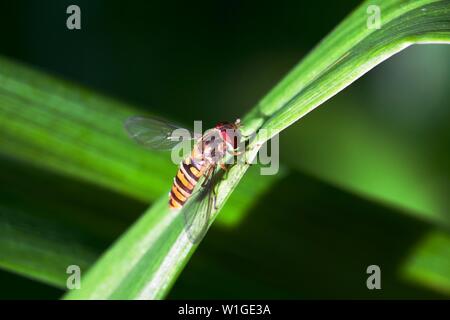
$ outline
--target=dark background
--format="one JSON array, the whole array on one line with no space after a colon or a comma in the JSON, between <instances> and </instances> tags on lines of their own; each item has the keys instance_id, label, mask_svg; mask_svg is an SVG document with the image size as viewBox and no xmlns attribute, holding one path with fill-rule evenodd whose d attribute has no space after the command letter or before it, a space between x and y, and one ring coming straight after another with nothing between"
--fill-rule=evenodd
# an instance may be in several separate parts
<instances>
[{"instance_id":1,"label":"dark background","mask_svg":"<svg viewBox=\"0 0 450 320\"><path fill-rule=\"evenodd\" d=\"M133 1L126 3L119 1L48 1L17 1L1 4L2 19L0 25L4 33L1 48L2 54L38 67L55 75L69 79L93 89L173 118L185 121L187 110L194 119L206 117L214 122L221 118L228 119L241 115L247 110L266 92L308 51L357 5L359 1L348 1L344 4L321 2L283 1L275 4L271 1L198 1L194 2L176 1ZM82 10L82 30L72 31L65 28L67 16L66 9L69 4L77 4Z\"/></svg>"}]
</instances>

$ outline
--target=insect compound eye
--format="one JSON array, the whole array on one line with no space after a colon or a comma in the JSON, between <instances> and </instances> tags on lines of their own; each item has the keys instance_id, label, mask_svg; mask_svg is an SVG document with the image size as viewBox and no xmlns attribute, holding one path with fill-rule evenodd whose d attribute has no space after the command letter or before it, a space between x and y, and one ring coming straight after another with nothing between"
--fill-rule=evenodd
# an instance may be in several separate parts
<instances>
[{"instance_id":1,"label":"insect compound eye","mask_svg":"<svg viewBox=\"0 0 450 320\"><path fill-rule=\"evenodd\" d=\"M231 145L232 145L233 149L237 149L240 143L241 138L240 129L230 128L222 131L222 135L224 140Z\"/></svg>"}]
</instances>

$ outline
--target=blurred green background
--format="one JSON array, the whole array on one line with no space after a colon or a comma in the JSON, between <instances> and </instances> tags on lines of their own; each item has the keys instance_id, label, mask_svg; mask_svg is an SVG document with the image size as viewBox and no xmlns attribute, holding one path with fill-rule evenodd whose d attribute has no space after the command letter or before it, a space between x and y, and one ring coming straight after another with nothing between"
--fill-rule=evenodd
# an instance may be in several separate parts
<instances>
[{"instance_id":1,"label":"blurred green background","mask_svg":"<svg viewBox=\"0 0 450 320\"><path fill-rule=\"evenodd\" d=\"M280 153L283 170L278 177L257 177L262 184L270 184L240 217L229 210L219 217L171 291L169 298L446 298L450 296L450 255L449 150L450 46L429 45L409 48L375 68L361 79L281 134ZM2 36L0 55L14 60L172 120L187 124L200 118L208 125L242 116L357 5L360 1L260 1L256 2L230 1L199 2L167 1L134 1L126 4L118 1L18 1L0 4ZM35 219L47 221L48 229L35 231L48 234L53 242L83 239L84 265L88 265L144 211L148 203L18 161L1 152L0 232L8 229L11 217L7 212L12 209L19 224L32 225ZM0 298L60 298L62 290L9 271L0 271ZM70 31L65 28L66 7L78 3L82 12L82 31ZM366 268L372 264L380 265L382 274L382 290L368 290ZM60 220L67 224L66 239L52 238L52 224ZM80 231L70 225L80 214L91 218L91 225ZM172 178L169 174L162 183L169 185Z\"/></svg>"}]
</instances>

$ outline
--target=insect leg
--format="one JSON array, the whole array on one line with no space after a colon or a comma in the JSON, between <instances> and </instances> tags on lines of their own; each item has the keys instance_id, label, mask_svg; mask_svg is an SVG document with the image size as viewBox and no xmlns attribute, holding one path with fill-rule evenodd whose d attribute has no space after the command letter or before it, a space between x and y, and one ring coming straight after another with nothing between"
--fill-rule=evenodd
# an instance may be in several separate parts
<instances>
[{"instance_id":1,"label":"insect leg","mask_svg":"<svg viewBox=\"0 0 450 320\"><path fill-rule=\"evenodd\" d=\"M230 154L234 156L238 156L243 154L245 151L230 151Z\"/></svg>"},{"instance_id":2,"label":"insect leg","mask_svg":"<svg viewBox=\"0 0 450 320\"><path fill-rule=\"evenodd\" d=\"M218 210L217 202L216 199L217 201L217 196L218 186L215 186L213 190L212 191L212 198L214 210Z\"/></svg>"},{"instance_id":3,"label":"insect leg","mask_svg":"<svg viewBox=\"0 0 450 320\"><path fill-rule=\"evenodd\" d=\"M233 165L229 165L222 163L220 163L221 169L225 170L224 171L223 179L224 177L225 181L228 177L229 171L229 168Z\"/></svg>"},{"instance_id":4,"label":"insect leg","mask_svg":"<svg viewBox=\"0 0 450 320\"><path fill-rule=\"evenodd\" d=\"M205 174L205 178L201 186L201 187L205 187L208 184L212 174L214 172L215 166L214 164L214 166L210 166L207 170Z\"/></svg>"}]
</instances>

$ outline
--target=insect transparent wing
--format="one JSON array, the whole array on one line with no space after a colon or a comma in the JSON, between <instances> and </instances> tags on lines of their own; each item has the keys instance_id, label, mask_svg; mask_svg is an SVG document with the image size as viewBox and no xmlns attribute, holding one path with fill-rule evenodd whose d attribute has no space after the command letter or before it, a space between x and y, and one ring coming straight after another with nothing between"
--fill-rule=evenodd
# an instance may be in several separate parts
<instances>
[{"instance_id":1,"label":"insect transparent wing","mask_svg":"<svg viewBox=\"0 0 450 320\"><path fill-rule=\"evenodd\" d=\"M182 210L183 210L185 225L185 230L190 241L194 244L199 243L203 238L207 232L212 211L215 206L215 201L216 197L214 192L215 182L214 175L212 174L206 179L208 180L199 181L199 184L205 185L199 187L198 191L194 191L194 193L184 206Z\"/></svg>"},{"instance_id":2,"label":"insect transparent wing","mask_svg":"<svg viewBox=\"0 0 450 320\"><path fill-rule=\"evenodd\" d=\"M126 120L124 125L126 130L131 138L143 146L150 149L157 150L169 150L171 149L183 140L190 140L194 139L194 135L188 130L160 119L140 116L131 116ZM176 129L176 135L173 134Z\"/></svg>"}]
</instances>

